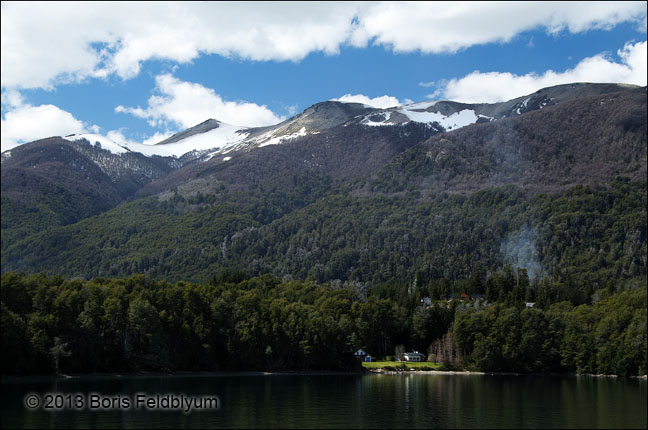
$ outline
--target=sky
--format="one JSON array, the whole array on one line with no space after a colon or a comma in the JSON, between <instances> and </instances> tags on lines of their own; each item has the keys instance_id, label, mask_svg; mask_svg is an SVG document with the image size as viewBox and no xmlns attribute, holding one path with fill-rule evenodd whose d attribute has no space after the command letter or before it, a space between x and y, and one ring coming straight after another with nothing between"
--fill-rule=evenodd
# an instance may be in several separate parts
<instances>
[{"instance_id":1,"label":"sky","mask_svg":"<svg viewBox=\"0 0 648 430\"><path fill-rule=\"evenodd\" d=\"M211 118L239 126L273 125L298 114L313 104L328 100L355 101L383 108L415 102L440 99L464 102L498 102L529 94L541 88L571 82L616 82L646 86L647 66L647 2L221 2L1 2L1 151L44 137L86 133L100 134L118 143L156 143L169 136Z\"/></svg>"}]
</instances>

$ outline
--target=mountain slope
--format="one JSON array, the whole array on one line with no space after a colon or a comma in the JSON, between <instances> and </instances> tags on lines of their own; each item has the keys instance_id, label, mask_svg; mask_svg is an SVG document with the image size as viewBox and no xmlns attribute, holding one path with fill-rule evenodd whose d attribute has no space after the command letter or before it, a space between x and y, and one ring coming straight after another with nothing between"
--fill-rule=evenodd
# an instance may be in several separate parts
<instances>
[{"instance_id":1,"label":"mountain slope","mask_svg":"<svg viewBox=\"0 0 648 430\"><path fill-rule=\"evenodd\" d=\"M154 194L69 226L53 228L3 245L2 270L40 270L72 276L122 276L138 272L170 280L205 280L224 268L243 267L251 274L270 272L279 276L348 282L367 288L386 282L408 283L414 279L465 278L477 270L493 272L509 263L541 276L554 276L572 283L579 294L614 282L632 284L646 276L646 88L582 97L507 118L469 125L444 133L436 126L413 121L392 127L362 125L368 110L342 123L332 114L331 127L278 144L239 150L202 162L193 162L143 187L140 192Z\"/></svg>"},{"instance_id":2,"label":"mountain slope","mask_svg":"<svg viewBox=\"0 0 648 430\"><path fill-rule=\"evenodd\" d=\"M302 113L276 126L246 130L250 133L245 140L228 149L211 152L203 159L206 163L194 163L144 187L138 195L150 195L177 186L196 177L212 176L238 186L295 171L320 171L342 180L354 179L375 171L391 157L426 138L447 131L455 131L473 123L485 123L517 116L573 101L577 107L580 99L615 92L641 91L638 87L613 84L571 84L543 89L533 94L502 103L488 104L467 104L447 101L418 103L387 109L378 109L357 103L325 102L313 106ZM174 142L182 136L172 137Z\"/></svg>"},{"instance_id":3,"label":"mountain slope","mask_svg":"<svg viewBox=\"0 0 648 430\"><path fill-rule=\"evenodd\" d=\"M448 191L474 191L488 187L512 184L541 191L551 191L579 184L594 184L621 175L637 180L646 179L646 150L647 128L645 87L634 90L586 97L537 110L514 118L509 118L486 124L479 124L449 133L434 136L400 155L376 174L368 186L375 191L391 192L415 189L429 193Z\"/></svg>"},{"instance_id":4,"label":"mountain slope","mask_svg":"<svg viewBox=\"0 0 648 430\"><path fill-rule=\"evenodd\" d=\"M2 237L3 245L27 234L58 225L70 224L86 217L100 213L116 206L133 195L145 184L156 178L164 176L177 167L177 160L146 156L124 150L120 155L101 148L99 144L82 139L73 141L55 137L41 140L15 148L8 154L3 154L1 176L2 204Z\"/></svg>"},{"instance_id":5,"label":"mountain slope","mask_svg":"<svg viewBox=\"0 0 648 430\"><path fill-rule=\"evenodd\" d=\"M441 131L426 124L413 123L396 127L372 128L354 124L338 125L322 131L292 138L287 142L277 145L256 147L252 150L241 150L228 153L225 157L215 156L204 162L193 163L175 171L168 175L145 186L137 194L141 196L155 194L175 187L179 189L196 188L191 183L197 181L203 188L207 177L214 186L219 187L223 184L234 189L247 189L261 183L280 187L288 185L292 176L306 174L323 175L340 182L346 182L375 171L404 150ZM202 192L210 192L208 187Z\"/></svg>"}]
</instances>

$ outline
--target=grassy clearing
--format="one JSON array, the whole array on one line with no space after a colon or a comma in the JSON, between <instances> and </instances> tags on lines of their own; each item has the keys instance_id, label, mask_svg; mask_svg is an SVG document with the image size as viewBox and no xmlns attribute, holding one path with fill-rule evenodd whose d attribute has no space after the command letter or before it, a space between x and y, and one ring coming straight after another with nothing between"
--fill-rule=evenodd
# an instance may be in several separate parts
<instances>
[{"instance_id":1,"label":"grassy clearing","mask_svg":"<svg viewBox=\"0 0 648 430\"><path fill-rule=\"evenodd\" d=\"M362 362L363 368L374 369L378 369L388 367L394 367L398 368L403 366L408 369L412 368L417 369L424 368L437 369L441 368L442 364L438 363L428 362L406 362L384 361L377 361L373 362Z\"/></svg>"}]
</instances>

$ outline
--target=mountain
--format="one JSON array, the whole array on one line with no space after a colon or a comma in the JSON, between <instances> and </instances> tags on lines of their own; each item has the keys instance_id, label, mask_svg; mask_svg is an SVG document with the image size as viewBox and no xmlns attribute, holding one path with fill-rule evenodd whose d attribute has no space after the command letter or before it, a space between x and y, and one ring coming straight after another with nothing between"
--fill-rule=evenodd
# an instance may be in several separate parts
<instances>
[{"instance_id":1,"label":"mountain","mask_svg":"<svg viewBox=\"0 0 648 430\"><path fill-rule=\"evenodd\" d=\"M533 276L569 280L579 295L612 281L629 284L646 277L646 88L609 84L570 84L545 89L504 103L476 104L442 101L379 109L356 103L322 102L275 126L251 128L233 126L211 119L154 145L117 145L98 136L73 136L46 139L17 147L2 156L2 270L44 271L73 277L120 276L139 273L170 280L206 280L223 269L243 268L251 274L273 273L282 277L344 282L368 289L387 282L411 283L443 278L465 279L477 271L485 276L509 264L525 269Z\"/></svg>"},{"instance_id":2,"label":"mountain","mask_svg":"<svg viewBox=\"0 0 648 430\"><path fill-rule=\"evenodd\" d=\"M148 157L122 148L118 153L116 145L98 136L85 135L77 139L53 137L22 145L3 153L1 181L2 203L2 243L11 242L26 235L57 225L66 225L105 211L132 197L146 183L164 176L181 164L174 158Z\"/></svg>"},{"instance_id":3,"label":"mountain","mask_svg":"<svg viewBox=\"0 0 648 430\"><path fill-rule=\"evenodd\" d=\"M481 123L452 132L436 135L400 154L382 169L376 172L368 186L375 190L390 192L416 189L427 193L450 192L471 192L486 188L512 184L542 192L553 191L576 185L592 185L622 175L635 180L646 179L646 92L644 88L636 88L628 91L586 96L573 100L566 100L552 107L540 108L518 116L488 123ZM518 102L509 104L517 113Z\"/></svg>"},{"instance_id":4,"label":"mountain","mask_svg":"<svg viewBox=\"0 0 648 430\"><path fill-rule=\"evenodd\" d=\"M157 144L158 155L170 155L163 151L174 144L176 157L192 151L204 154L206 159L222 154L290 142L299 138L324 132L342 126L347 127L352 125L373 126L389 126L404 125L413 123L424 124L439 131L450 131L478 122L487 122L518 115L579 98L633 89L637 87L631 85L575 83L542 89L533 94L505 102L488 104L469 104L450 101L441 101L414 103L403 106L381 109L358 103L331 101L319 103L310 107L300 114L274 126L250 128L233 126L211 119L175 135ZM132 147L133 150L141 150L141 147Z\"/></svg>"}]
</instances>

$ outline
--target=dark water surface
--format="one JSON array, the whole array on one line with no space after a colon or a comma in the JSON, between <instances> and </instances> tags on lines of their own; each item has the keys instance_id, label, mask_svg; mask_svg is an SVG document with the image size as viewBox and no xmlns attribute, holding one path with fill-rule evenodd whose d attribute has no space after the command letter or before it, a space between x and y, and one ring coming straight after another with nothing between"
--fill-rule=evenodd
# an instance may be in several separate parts
<instances>
[{"instance_id":1,"label":"dark water surface","mask_svg":"<svg viewBox=\"0 0 648 430\"><path fill-rule=\"evenodd\" d=\"M36 378L2 379L2 428L221 428L225 427L354 428L647 428L647 380L613 378L538 376L508 376L441 374L374 375L221 374L217 375L139 376L98 376L66 379L56 378ZM185 414L180 410L148 410L143 406L135 409L136 393L150 397L160 394L172 394L198 398L204 396L219 397L219 409L195 410ZM103 398L131 399L130 408L118 407L112 410L84 409L43 410L42 406L46 393L61 394L60 401L68 394L79 395L87 402L91 392ZM39 398L39 407L31 410L24 405L29 394Z\"/></svg>"}]
</instances>

